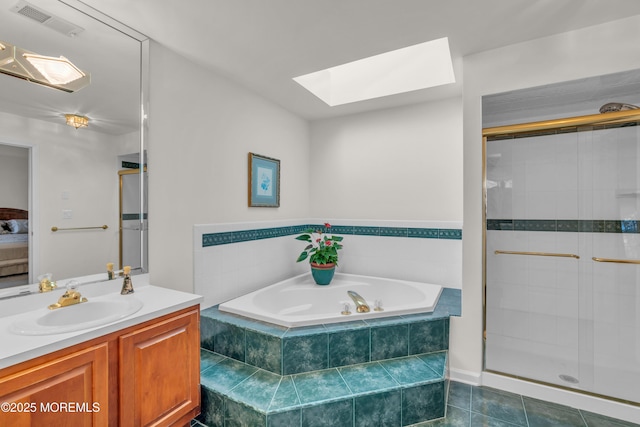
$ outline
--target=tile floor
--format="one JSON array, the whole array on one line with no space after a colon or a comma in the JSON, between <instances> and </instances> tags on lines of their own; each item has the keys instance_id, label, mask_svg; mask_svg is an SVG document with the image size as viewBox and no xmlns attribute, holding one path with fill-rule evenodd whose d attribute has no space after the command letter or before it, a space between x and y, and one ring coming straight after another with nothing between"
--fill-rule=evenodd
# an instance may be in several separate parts
<instances>
[{"instance_id":1,"label":"tile floor","mask_svg":"<svg viewBox=\"0 0 640 427\"><path fill-rule=\"evenodd\" d=\"M536 427L640 427L640 424L632 423L607 417L589 412L494 389L485 387L477 387L451 381L450 385L447 418L418 424L414 427L512 427L517 426ZM198 427L203 427L203 424L193 421L191 426Z\"/></svg>"},{"instance_id":2,"label":"tile floor","mask_svg":"<svg viewBox=\"0 0 640 427\"><path fill-rule=\"evenodd\" d=\"M445 419L419 424L420 427L511 427L515 426L536 427L627 427L640 425L568 407L490 388L472 386L451 381L450 384L447 414Z\"/></svg>"}]
</instances>

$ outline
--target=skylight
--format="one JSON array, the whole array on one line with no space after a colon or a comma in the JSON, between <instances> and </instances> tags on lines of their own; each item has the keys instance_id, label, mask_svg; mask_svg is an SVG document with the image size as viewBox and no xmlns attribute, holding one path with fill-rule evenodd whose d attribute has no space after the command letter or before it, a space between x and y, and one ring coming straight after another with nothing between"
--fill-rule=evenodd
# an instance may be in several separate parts
<instances>
[{"instance_id":1,"label":"skylight","mask_svg":"<svg viewBox=\"0 0 640 427\"><path fill-rule=\"evenodd\" d=\"M443 85L456 82L447 38L445 37L377 55L294 78L294 80L329 105L334 106L396 94Z\"/></svg>"}]
</instances>

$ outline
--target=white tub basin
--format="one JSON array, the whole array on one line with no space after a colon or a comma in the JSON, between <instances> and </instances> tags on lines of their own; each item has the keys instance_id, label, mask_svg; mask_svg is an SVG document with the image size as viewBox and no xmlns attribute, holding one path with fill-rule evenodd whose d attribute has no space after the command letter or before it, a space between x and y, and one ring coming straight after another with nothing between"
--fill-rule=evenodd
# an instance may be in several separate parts
<instances>
[{"instance_id":1,"label":"white tub basin","mask_svg":"<svg viewBox=\"0 0 640 427\"><path fill-rule=\"evenodd\" d=\"M10 332L21 335L44 335L57 334L82 330L104 325L127 317L142 309L143 303L134 296L118 294L93 298L86 302L53 310L46 308L27 313L18 319L10 325Z\"/></svg>"},{"instance_id":2,"label":"white tub basin","mask_svg":"<svg viewBox=\"0 0 640 427\"><path fill-rule=\"evenodd\" d=\"M441 285L350 274L336 273L330 285L326 286L315 285L310 273L306 273L266 287L223 303L219 307L220 311L231 313L291 328L295 327L344 322L421 313L429 313L434 311L442 291ZM348 291L354 291L367 301L371 309L368 313L357 313L352 300L348 295ZM373 310L376 299L383 305L384 311ZM346 304L350 307L351 315L342 315Z\"/></svg>"}]
</instances>

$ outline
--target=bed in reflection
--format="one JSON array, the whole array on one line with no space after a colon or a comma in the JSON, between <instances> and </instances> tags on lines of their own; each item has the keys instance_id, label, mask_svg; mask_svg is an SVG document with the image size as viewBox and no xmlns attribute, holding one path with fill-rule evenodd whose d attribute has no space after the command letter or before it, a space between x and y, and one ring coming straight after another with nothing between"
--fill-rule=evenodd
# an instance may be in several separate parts
<instances>
[{"instance_id":1,"label":"bed in reflection","mask_svg":"<svg viewBox=\"0 0 640 427\"><path fill-rule=\"evenodd\" d=\"M18 285L28 282L29 260L28 237L28 211L22 209L10 208L0 208L0 288Z\"/></svg>"}]
</instances>

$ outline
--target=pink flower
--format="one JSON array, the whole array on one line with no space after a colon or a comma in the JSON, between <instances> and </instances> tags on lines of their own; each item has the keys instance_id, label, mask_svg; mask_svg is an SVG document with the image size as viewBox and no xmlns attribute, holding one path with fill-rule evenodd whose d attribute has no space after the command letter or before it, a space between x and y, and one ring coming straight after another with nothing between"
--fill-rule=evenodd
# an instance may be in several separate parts
<instances>
[{"instance_id":1,"label":"pink flower","mask_svg":"<svg viewBox=\"0 0 640 427\"><path fill-rule=\"evenodd\" d=\"M328 223L324 223L324 226L327 228L331 228L331 225Z\"/></svg>"},{"instance_id":2,"label":"pink flower","mask_svg":"<svg viewBox=\"0 0 640 427\"><path fill-rule=\"evenodd\" d=\"M316 241L316 243L319 243L321 240L321 238L317 238Z\"/></svg>"},{"instance_id":3,"label":"pink flower","mask_svg":"<svg viewBox=\"0 0 640 427\"><path fill-rule=\"evenodd\" d=\"M326 240L325 242L326 246L331 246L332 242L330 240Z\"/></svg>"}]
</instances>

